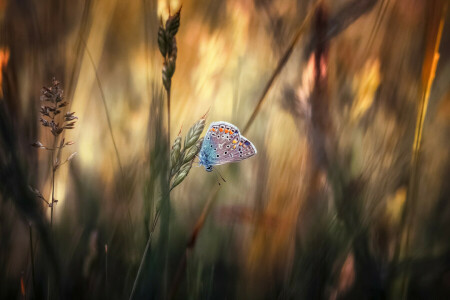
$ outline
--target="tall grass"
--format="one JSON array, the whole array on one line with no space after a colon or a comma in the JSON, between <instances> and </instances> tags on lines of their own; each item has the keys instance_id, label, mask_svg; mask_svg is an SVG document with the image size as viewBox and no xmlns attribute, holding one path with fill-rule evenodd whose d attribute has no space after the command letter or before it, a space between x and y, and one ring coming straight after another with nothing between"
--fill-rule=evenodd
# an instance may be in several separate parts
<instances>
[{"instance_id":1,"label":"tall grass","mask_svg":"<svg viewBox=\"0 0 450 300\"><path fill-rule=\"evenodd\" d=\"M450 291L447 281L449 256L448 225L450 218L446 180L448 173L448 62L447 23L444 1L354 0L343 3L324 1L184 1L182 10L174 10L167 1L31 1L22 3L11 1L0 7L0 83L0 269L0 298L107 299L337 299L408 298L414 295L425 298L444 298ZM242 162L218 167L227 181L218 185L216 176L197 167L196 156L202 145L202 134L207 121L231 121L258 147L258 156ZM57 81L43 91L50 101L38 102L40 86L54 76L61 79L72 105L60 108L62 89ZM68 138L76 140L77 158L70 160ZM61 111L69 107L81 118L74 129L75 115ZM32 142L39 151L30 151Z\"/></svg>"}]
</instances>

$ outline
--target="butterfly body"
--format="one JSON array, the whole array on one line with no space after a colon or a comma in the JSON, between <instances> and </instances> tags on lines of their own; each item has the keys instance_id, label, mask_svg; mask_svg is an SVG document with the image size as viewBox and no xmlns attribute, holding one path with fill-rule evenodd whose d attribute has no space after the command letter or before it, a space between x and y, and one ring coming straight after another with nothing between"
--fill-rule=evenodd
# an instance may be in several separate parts
<instances>
[{"instance_id":1,"label":"butterfly body","mask_svg":"<svg viewBox=\"0 0 450 300\"><path fill-rule=\"evenodd\" d=\"M257 151L254 145L250 141L240 134L240 132L238 128L232 124L221 121L211 123L205 136L199 155L199 163L205 167L206 171L211 172L214 165L220 165L228 163L237 162L255 155Z\"/></svg>"}]
</instances>

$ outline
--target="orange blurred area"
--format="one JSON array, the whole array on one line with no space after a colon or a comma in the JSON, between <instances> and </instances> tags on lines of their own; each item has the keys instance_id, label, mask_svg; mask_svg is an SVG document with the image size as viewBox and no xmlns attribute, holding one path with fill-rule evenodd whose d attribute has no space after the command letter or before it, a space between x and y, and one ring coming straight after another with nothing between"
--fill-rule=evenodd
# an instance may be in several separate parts
<instances>
[{"instance_id":1,"label":"orange blurred area","mask_svg":"<svg viewBox=\"0 0 450 300\"><path fill-rule=\"evenodd\" d=\"M3 70L7 65L9 58L9 50L7 49L1 48L0 51L0 90L0 98L4 97L3 96L3 93L1 88L3 80Z\"/></svg>"}]
</instances>

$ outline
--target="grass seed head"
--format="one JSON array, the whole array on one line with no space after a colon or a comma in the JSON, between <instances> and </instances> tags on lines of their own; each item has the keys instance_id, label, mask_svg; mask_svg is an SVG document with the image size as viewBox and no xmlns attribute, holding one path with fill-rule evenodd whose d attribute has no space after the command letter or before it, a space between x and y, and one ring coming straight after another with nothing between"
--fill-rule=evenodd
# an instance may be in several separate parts
<instances>
[{"instance_id":1,"label":"grass seed head","mask_svg":"<svg viewBox=\"0 0 450 300\"><path fill-rule=\"evenodd\" d=\"M195 145L189 148L186 152L184 156L183 163L186 163L192 161L199 152L201 147L202 141L203 143L203 138L200 138Z\"/></svg>"},{"instance_id":2,"label":"grass seed head","mask_svg":"<svg viewBox=\"0 0 450 300\"><path fill-rule=\"evenodd\" d=\"M181 136L177 136L172 147L171 154L171 168L173 169L178 163L180 157L181 151L181 144L182 138Z\"/></svg>"},{"instance_id":3,"label":"grass seed head","mask_svg":"<svg viewBox=\"0 0 450 300\"><path fill-rule=\"evenodd\" d=\"M193 125L189 130L186 136L185 141L185 146L184 144L185 149L187 149L194 145L199 139L200 136L204 129L205 125L205 119L202 118Z\"/></svg>"},{"instance_id":4,"label":"grass seed head","mask_svg":"<svg viewBox=\"0 0 450 300\"><path fill-rule=\"evenodd\" d=\"M171 189L172 189L181 183L187 176L192 166L192 161L190 162L188 162L182 165L180 169L175 176L175 178L172 184Z\"/></svg>"}]
</instances>

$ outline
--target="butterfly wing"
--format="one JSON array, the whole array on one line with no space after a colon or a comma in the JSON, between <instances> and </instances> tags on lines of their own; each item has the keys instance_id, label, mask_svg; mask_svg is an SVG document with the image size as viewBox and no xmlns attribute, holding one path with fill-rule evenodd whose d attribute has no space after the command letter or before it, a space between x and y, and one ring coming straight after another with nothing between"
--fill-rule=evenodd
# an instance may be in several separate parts
<instances>
[{"instance_id":1,"label":"butterfly wing","mask_svg":"<svg viewBox=\"0 0 450 300\"><path fill-rule=\"evenodd\" d=\"M257 152L256 148L248 139L243 136L239 136L239 140L235 139L230 142L223 144L222 148L218 149L216 156L218 155L215 165L220 165L228 163L237 162L248 158L255 155ZM236 143L233 142L236 141Z\"/></svg>"},{"instance_id":2,"label":"butterfly wing","mask_svg":"<svg viewBox=\"0 0 450 300\"><path fill-rule=\"evenodd\" d=\"M213 122L209 127L204 139L200 152L200 163L205 166L221 164L221 160L224 153L223 149L225 144L230 143L235 140L240 140L240 136L239 129L232 124L225 122Z\"/></svg>"},{"instance_id":3,"label":"butterfly wing","mask_svg":"<svg viewBox=\"0 0 450 300\"><path fill-rule=\"evenodd\" d=\"M243 136L241 136L238 128L232 124L225 122L214 122L209 127L200 152L200 163L206 166L211 165L220 165L228 163L241 161L254 155L257 153L255 146L247 139Z\"/></svg>"}]
</instances>

